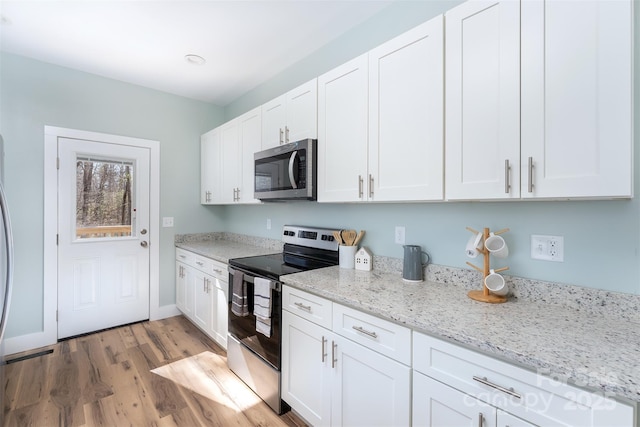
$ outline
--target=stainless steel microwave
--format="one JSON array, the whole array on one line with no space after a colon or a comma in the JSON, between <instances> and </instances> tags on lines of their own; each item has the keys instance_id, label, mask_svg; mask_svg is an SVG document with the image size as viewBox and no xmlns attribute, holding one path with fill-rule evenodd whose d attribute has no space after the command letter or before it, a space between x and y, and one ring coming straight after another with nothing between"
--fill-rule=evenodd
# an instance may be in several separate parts
<instances>
[{"instance_id":1,"label":"stainless steel microwave","mask_svg":"<svg viewBox=\"0 0 640 427\"><path fill-rule=\"evenodd\" d=\"M301 200L316 200L317 196L316 188L317 141L313 139L306 139L254 153L255 170L254 191L254 197L264 201Z\"/></svg>"}]
</instances>

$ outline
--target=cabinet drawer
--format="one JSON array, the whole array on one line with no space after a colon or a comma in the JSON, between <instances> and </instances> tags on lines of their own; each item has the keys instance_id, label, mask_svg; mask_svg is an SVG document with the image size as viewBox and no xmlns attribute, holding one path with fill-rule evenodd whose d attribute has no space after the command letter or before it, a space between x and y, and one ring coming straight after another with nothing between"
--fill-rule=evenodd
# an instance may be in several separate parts
<instances>
[{"instance_id":1,"label":"cabinet drawer","mask_svg":"<svg viewBox=\"0 0 640 427\"><path fill-rule=\"evenodd\" d=\"M414 332L414 348L413 363L414 369L493 406L504 410L538 425L609 426L632 426L634 417L632 406L617 402L586 390L571 386L563 382L488 356L426 335Z\"/></svg>"},{"instance_id":2,"label":"cabinet drawer","mask_svg":"<svg viewBox=\"0 0 640 427\"><path fill-rule=\"evenodd\" d=\"M304 291L287 286L283 286L282 296L283 298L282 304L284 309L323 327L331 330L331 324L332 302L321 297L308 293Z\"/></svg>"},{"instance_id":3,"label":"cabinet drawer","mask_svg":"<svg viewBox=\"0 0 640 427\"><path fill-rule=\"evenodd\" d=\"M193 267L196 267L195 260L196 256L194 253L178 248L176 248L176 260Z\"/></svg>"},{"instance_id":4,"label":"cabinet drawer","mask_svg":"<svg viewBox=\"0 0 640 427\"><path fill-rule=\"evenodd\" d=\"M209 269L208 273L214 277L228 283L228 268L227 264L213 260L209 259Z\"/></svg>"},{"instance_id":5,"label":"cabinet drawer","mask_svg":"<svg viewBox=\"0 0 640 427\"><path fill-rule=\"evenodd\" d=\"M351 340L361 344L375 351L407 365L411 365L411 333L410 329L365 313L334 303L333 310L333 331Z\"/></svg>"}]
</instances>

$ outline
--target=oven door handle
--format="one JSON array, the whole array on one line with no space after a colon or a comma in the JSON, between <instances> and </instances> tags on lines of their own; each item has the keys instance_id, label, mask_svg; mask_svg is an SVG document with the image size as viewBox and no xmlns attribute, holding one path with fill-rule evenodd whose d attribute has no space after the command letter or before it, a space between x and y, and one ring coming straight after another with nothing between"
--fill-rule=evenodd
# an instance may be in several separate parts
<instances>
[{"instance_id":1,"label":"oven door handle","mask_svg":"<svg viewBox=\"0 0 640 427\"><path fill-rule=\"evenodd\" d=\"M230 267L228 269L230 276L234 276L236 271L242 272L244 276L243 279L245 281L253 284L255 277L260 277L241 269L235 268ZM280 292L281 290L281 283L270 279L272 283L271 289ZM233 283L231 279L230 283Z\"/></svg>"},{"instance_id":2,"label":"oven door handle","mask_svg":"<svg viewBox=\"0 0 640 427\"><path fill-rule=\"evenodd\" d=\"M297 155L297 151L293 151L289 160L289 166L288 168L289 178L293 189L297 189L298 187L296 180L295 181L294 170L295 160Z\"/></svg>"}]
</instances>

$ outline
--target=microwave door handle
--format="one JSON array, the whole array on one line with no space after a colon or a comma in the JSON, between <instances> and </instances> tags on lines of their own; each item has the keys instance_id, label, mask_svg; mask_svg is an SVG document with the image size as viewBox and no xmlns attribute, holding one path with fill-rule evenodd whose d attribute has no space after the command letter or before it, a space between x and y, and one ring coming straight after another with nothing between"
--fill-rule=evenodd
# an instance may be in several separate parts
<instances>
[{"instance_id":1,"label":"microwave door handle","mask_svg":"<svg viewBox=\"0 0 640 427\"><path fill-rule=\"evenodd\" d=\"M296 180L295 182L294 169L295 159L297 155L297 151L293 151L289 160L289 168L288 170L289 174L289 178L293 189L297 189L298 187Z\"/></svg>"}]
</instances>

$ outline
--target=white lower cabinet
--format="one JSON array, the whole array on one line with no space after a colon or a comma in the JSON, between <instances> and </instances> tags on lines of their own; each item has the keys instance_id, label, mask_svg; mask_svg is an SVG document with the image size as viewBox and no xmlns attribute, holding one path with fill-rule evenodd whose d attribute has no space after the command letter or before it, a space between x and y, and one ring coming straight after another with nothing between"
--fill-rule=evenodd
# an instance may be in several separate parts
<instances>
[{"instance_id":1,"label":"white lower cabinet","mask_svg":"<svg viewBox=\"0 0 640 427\"><path fill-rule=\"evenodd\" d=\"M411 371L409 366L379 353L371 348L340 335L335 326L340 324L344 307L318 297L284 286L283 293L282 398L312 426L410 426ZM407 329L377 318L375 325L370 317L353 309L349 314L350 319L357 318L358 313L363 314L364 322L352 325L375 346L383 330ZM333 331L321 325L327 314L333 312Z\"/></svg>"},{"instance_id":2,"label":"white lower cabinet","mask_svg":"<svg viewBox=\"0 0 640 427\"><path fill-rule=\"evenodd\" d=\"M182 249L176 248L176 306L187 318L226 350L227 324L227 301L228 289L227 266L222 263L203 257Z\"/></svg>"},{"instance_id":3,"label":"white lower cabinet","mask_svg":"<svg viewBox=\"0 0 640 427\"><path fill-rule=\"evenodd\" d=\"M541 373L536 373L447 342L414 331L413 336L413 425L418 426L477 426L484 427L501 426L550 426L611 427L618 426L635 427L634 407L548 377Z\"/></svg>"}]
</instances>

